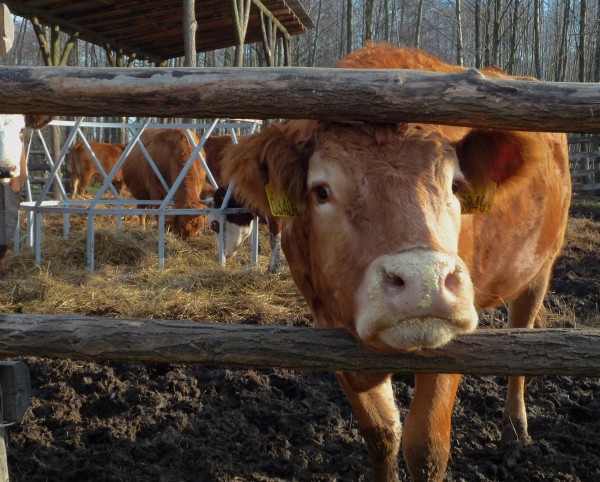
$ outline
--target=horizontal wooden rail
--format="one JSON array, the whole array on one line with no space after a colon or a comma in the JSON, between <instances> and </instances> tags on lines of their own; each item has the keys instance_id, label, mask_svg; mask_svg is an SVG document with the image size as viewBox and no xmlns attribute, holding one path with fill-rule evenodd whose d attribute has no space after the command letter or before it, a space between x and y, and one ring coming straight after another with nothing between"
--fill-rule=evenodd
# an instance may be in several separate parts
<instances>
[{"instance_id":1,"label":"horizontal wooden rail","mask_svg":"<svg viewBox=\"0 0 600 482\"><path fill-rule=\"evenodd\" d=\"M460 337L439 349L392 355L379 355L366 349L344 330L272 326L259 326L159 320L121 319L65 315L8 314L0 316L0 356L34 356L105 360L128 360L171 363L194 363L257 368L286 368L317 371L334 371L345 370L414 373L455 373L496 375L519 374L558 374L580 376L600 376L600 330L578 329L512 330L483 330Z\"/></svg>"},{"instance_id":2,"label":"horizontal wooden rail","mask_svg":"<svg viewBox=\"0 0 600 482\"><path fill-rule=\"evenodd\" d=\"M437 73L406 70L372 70L312 68L123 68L27 67L0 67L0 113L39 113L61 115L117 115L202 118L212 117L279 118L308 118L328 120L386 121L406 121L541 131L600 132L600 83L559 83L487 78L474 69L458 73Z\"/></svg>"}]
</instances>

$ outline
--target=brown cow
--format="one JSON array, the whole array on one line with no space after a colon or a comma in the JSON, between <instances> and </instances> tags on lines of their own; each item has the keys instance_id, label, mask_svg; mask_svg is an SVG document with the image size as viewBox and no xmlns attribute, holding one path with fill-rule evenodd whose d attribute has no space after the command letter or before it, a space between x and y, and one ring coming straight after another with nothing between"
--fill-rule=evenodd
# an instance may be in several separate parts
<instances>
[{"instance_id":1,"label":"brown cow","mask_svg":"<svg viewBox=\"0 0 600 482\"><path fill-rule=\"evenodd\" d=\"M92 179L102 182L104 180L83 141L77 141L70 150L66 160L66 166L70 176L71 194L72 198L83 195ZM126 147L122 144L116 144L96 142L91 141L88 143L107 176L111 171ZM118 194L122 196L125 186L123 182L122 170L120 168L112 179L113 184L117 187Z\"/></svg>"},{"instance_id":2,"label":"brown cow","mask_svg":"<svg viewBox=\"0 0 600 482\"><path fill-rule=\"evenodd\" d=\"M22 191L25 184L27 171L26 166L26 158L25 147L23 143L23 129L26 127L37 129L41 128L51 121L51 116L33 115L6 115L2 114L0 117L0 179L3 183L7 184L15 194L17 202L20 203L22 199ZM6 280L5 258L8 247L7 243L0 245L0 280ZM4 225L1 229L5 230Z\"/></svg>"},{"instance_id":3,"label":"brown cow","mask_svg":"<svg viewBox=\"0 0 600 482\"><path fill-rule=\"evenodd\" d=\"M318 327L344 327L368 347L383 354L440 347L457 334L475 330L478 310L509 303L509 327L532 328L540 312L554 261L562 247L570 198L567 142L564 134L520 132L418 124L332 123L299 120L271 126L226 151L223 172L235 182L237 197L263 214L270 213L265 184L294 204L298 215L284 220L282 244L292 275L312 311ZM414 397L402 430L402 450L414 480L442 480L450 451L451 416L460 374L416 375ZM352 406L372 459L375 481L397 481L397 458L400 447L401 424L392 389L391 374L346 372L336 374ZM341 61L340 68L407 68L439 71L460 70L422 52L372 44ZM503 440L528 440L523 377L511 377L504 417ZM509 77L495 69L483 70L484 75ZM461 216L461 205L475 210ZM492 200L492 212L485 213ZM486 203L472 202L478 197Z\"/></svg>"},{"instance_id":4,"label":"brown cow","mask_svg":"<svg viewBox=\"0 0 600 482\"><path fill-rule=\"evenodd\" d=\"M205 158L209 169L219 187L211 196L209 207L220 208L225 197L226 187L230 182L222 174L222 161L224 149L234 143L230 135L210 136L204 144ZM251 222L256 217L253 213L226 214L226 232L224 252L227 259L233 257L242 244L249 237L251 230ZM268 214L263 220L268 226L270 238L271 255L268 268L268 273L275 273L279 271L281 266L281 230L282 226L281 219ZM221 244L220 229L220 216L209 214L207 218L210 227L217 235L217 244ZM243 207L234 197L230 201L227 207L234 208ZM238 136L238 142L246 137Z\"/></svg>"},{"instance_id":5,"label":"brown cow","mask_svg":"<svg viewBox=\"0 0 600 482\"><path fill-rule=\"evenodd\" d=\"M172 186L194 150L183 129L149 129L142 134L140 139L145 147L168 186ZM134 198L141 200L163 200L167 193L157 177L139 146L135 146L123 165L123 180ZM200 193L205 180L206 174L199 160L195 159L173 198L174 209L203 209L204 205L200 204ZM174 215L165 217L165 223L175 234L183 239L194 237L203 229L205 222L205 215ZM194 142L198 143L199 139L191 132ZM145 220L142 216L141 221L145 227Z\"/></svg>"}]
</instances>

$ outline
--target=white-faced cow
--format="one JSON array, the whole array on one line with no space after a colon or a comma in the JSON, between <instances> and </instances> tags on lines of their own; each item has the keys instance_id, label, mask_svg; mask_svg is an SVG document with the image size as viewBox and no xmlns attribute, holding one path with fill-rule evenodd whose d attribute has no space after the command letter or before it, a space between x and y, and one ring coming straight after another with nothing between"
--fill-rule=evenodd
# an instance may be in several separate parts
<instances>
[{"instance_id":1,"label":"white-faced cow","mask_svg":"<svg viewBox=\"0 0 600 482\"><path fill-rule=\"evenodd\" d=\"M294 204L298 216L284 219L282 246L295 281L308 303L319 327L344 327L368 347L383 354L440 347L457 334L474 331L478 320L477 310L509 303L509 327L533 327L542 305L554 261L562 247L571 192L565 134L522 132L418 124L336 123L297 120L270 126L226 151L223 168L226 176L235 182L237 198L266 216L270 210L265 185ZM416 375L414 397L402 429L394 398L390 373L342 373L336 374L352 406L372 459L374 481L397 481L397 458L400 446L414 480L440 480L444 476L450 451L451 416L460 375L438 374ZM438 71L462 71L420 51L372 44L339 62L341 68L405 68ZM505 415L503 439L528 439L523 377L510 377ZM495 77L509 77L496 69L483 69L483 74ZM461 216L461 202L475 211ZM486 202L473 203L474 196Z\"/></svg>"},{"instance_id":2,"label":"white-faced cow","mask_svg":"<svg viewBox=\"0 0 600 482\"><path fill-rule=\"evenodd\" d=\"M223 136L212 136L207 139L204 145L205 157L208 166L219 188L213 193L211 198L207 199L209 207L220 208L224 200L226 191L229 180L222 175L222 161L224 149L233 144L231 136ZM251 213L232 213L226 215L226 230L225 245L223 251L227 259L233 257L243 243L249 236L251 232L251 223L255 216ZM282 224L281 219L269 214L260 220L267 223L270 236L271 257L269 263L268 272L275 273L279 271L281 266L281 232ZM217 235L217 243L220 248L221 239L219 235L221 227L221 217L210 213L207 218L210 227ZM228 204L228 208L239 208L243 207L233 195ZM246 137L238 136L238 142Z\"/></svg>"},{"instance_id":3,"label":"white-faced cow","mask_svg":"<svg viewBox=\"0 0 600 482\"><path fill-rule=\"evenodd\" d=\"M23 141L23 130L27 127L34 129L39 129L46 125L51 120L51 116L33 115L6 115L2 114L0 117L0 181L6 184L15 194L17 202L20 203L27 174L25 149ZM0 244L0 280L6 280L5 258L8 248L8 244ZM5 226L0 227L3 231Z\"/></svg>"},{"instance_id":4,"label":"white-faced cow","mask_svg":"<svg viewBox=\"0 0 600 482\"><path fill-rule=\"evenodd\" d=\"M149 129L142 134L140 139L169 188L173 185L194 150L194 146L188 139L183 129ZM133 197L139 200L163 200L167 193L140 148L136 145L132 150L123 165L123 179ZM196 158L173 197L173 204L175 209L204 209L204 205L200 203L200 193L204 184L206 173L199 160ZM165 217L165 223L172 231L176 235L184 239L196 237L203 228L205 223L205 215L171 215ZM198 137L191 133L195 143L199 142ZM145 218L141 217L141 223L145 228Z\"/></svg>"},{"instance_id":5,"label":"white-faced cow","mask_svg":"<svg viewBox=\"0 0 600 482\"><path fill-rule=\"evenodd\" d=\"M70 177L71 193L72 198L83 195L86 191L91 180L95 179L101 182L104 180L99 171L97 166L85 145L82 141L77 141L70 150L66 160L66 166ZM106 174L108 175L119 159L125 148L125 144L117 144L97 142L90 141L89 144L96 157ZM113 184L116 186L118 194L122 195L125 187L121 168L112 179Z\"/></svg>"}]
</instances>

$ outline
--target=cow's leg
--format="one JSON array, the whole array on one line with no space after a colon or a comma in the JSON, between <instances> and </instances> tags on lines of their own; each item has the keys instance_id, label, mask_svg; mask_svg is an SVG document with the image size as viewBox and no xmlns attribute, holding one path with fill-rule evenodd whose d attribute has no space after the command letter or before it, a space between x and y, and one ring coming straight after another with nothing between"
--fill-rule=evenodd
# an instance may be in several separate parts
<instances>
[{"instance_id":1,"label":"cow's leg","mask_svg":"<svg viewBox=\"0 0 600 482\"><path fill-rule=\"evenodd\" d=\"M544 322L541 315L541 310L551 273L552 265L550 264L543 268L534 280L520 296L509 304L508 328L530 328L543 326ZM530 438L528 434L526 409L525 404L525 377L521 376L509 376L507 398L503 417L502 438L502 443L518 440L524 442L529 442Z\"/></svg>"},{"instance_id":2,"label":"cow's leg","mask_svg":"<svg viewBox=\"0 0 600 482\"><path fill-rule=\"evenodd\" d=\"M138 214L140 228L144 231L146 230L146 214L140 214L139 216ZM143 205L137 205L138 209L143 209L147 207Z\"/></svg>"},{"instance_id":3,"label":"cow's leg","mask_svg":"<svg viewBox=\"0 0 600 482\"><path fill-rule=\"evenodd\" d=\"M460 381L460 375L438 374L415 375L415 393L404 426L402 444L404 457L410 472L415 481L435 481L442 480L445 473L450 451L450 437L452 412L457 389Z\"/></svg>"},{"instance_id":4,"label":"cow's leg","mask_svg":"<svg viewBox=\"0 0 600 482\"><path fill-rule=\"evenodd\" d=\"M71 185L71 198L74 199L77 197L79 186L79 181L78 177L73 174L72 173L70 181Z\"/></svg>"},{"instance_id":5,"label":"cow's leg","mask_svg":"<svg viewBox=\"0 0 600 482\"><path fill-rule=\"evenodd\" d=\"M400 443L401 427L398 410L394 398L390 374L365 374L353 372L343 372L336 375L348 398L357 419L358 424L371 456L374 482L393 482L398 481L398 472L397 468Z\"/></svg>"},{"instance_id":6,"label":"cow's leg","mask_svg":"<svg viewBox=\"0 0 600 482\"><path fill-rule=\"evenodd\" d=\"M271 255L268 269L269 273L276 273L280 270L281 264L281 233L279 232L275 233L271 232L270 235L270 239Z\"/></svg>"},{"instance_id":7,"label":"cow's leg","mask_svg":"<svg viewBox=\"0 0 600 482\"><path fill-rule=\"evenodd\" d=\"M93 174L92 172L86 173L88 172L84 172L81 179L79 189L79 194L82 196L86 194L88 186L89 186Z\"/></svg>"}]
</instances>

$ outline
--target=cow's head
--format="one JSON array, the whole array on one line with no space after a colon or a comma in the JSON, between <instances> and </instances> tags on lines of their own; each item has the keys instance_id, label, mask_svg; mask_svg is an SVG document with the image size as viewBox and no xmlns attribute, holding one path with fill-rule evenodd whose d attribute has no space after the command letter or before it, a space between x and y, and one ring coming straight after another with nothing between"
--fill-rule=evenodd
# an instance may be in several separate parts
<instances>
[{"instance_id":1,"label":"cow's head","mask_svg":"<svg viewBox=\"0 0 600 482\"><path fill-rule=\"evenodd\" d=\"M198 236L204 227L205 223L205 215L169 215L165 217L165 227L177 236L184 240L192 239ZM194 202L179 208L182 209L204 209L204 205L198 202Z\"/></svg>"},{"instance_id":2,"label":"cow's head","mask_svg":"<svg viewBox=\"0 0 600 482\"><path fill-rule=\"evenodd\" d=\"M0 114L0 180L7 183L12 178L18 177L21 173L21 169L23 152L23 132L24 127L41 128L51 120L51 116L28 115L14 114Z\"/></svg>"},{"instance_id":3,"label":"cow's head","mask_svg":"<svg viewBox=\"0 0 600 482\"><path fill-rule=\"evenodd\" d=\"M235 184L238 197L264 214L270 209L264 187L268 183L273 192L284 193L299 213L285 222L283 246L295 280L321 324L346 327L368 346L381 351L388 351L441 346L455 334L474 330L477 320L473 299L473 287L465 265L457 254L462 208L457 195L465 181L459 166L455 148L433 131L416 126L373 124L320 124L304 121L296 121L267 129L230 150L232 163L224 167Z\"/></svg>"},{"instance_id":4,"label":"cow's head","mask_svg":"<svg viewBox=\"0 0 600 482\"><path fill-rule=\"evenodd\" d=\"M225 245L223 249L226 258L228 259L234 256L241 245L249 236L251 232L251 224L254 217L253 213L231 213L226 215L225 240ZM218 249L221 249L222 238L220 235L221 231L222 217L217 214L210 213L207 217L207 221L211 229L216 235ZM209 208L221 208L227 191L225 188L218 188L212 197L204 201ZM242 208L238 201L232 196L228 203L228 208Z\"/></svg>"},{"instance_id":5,"label":"cow's head","mask_svg":"<svg viewBox=\"0 0 600 482\"><path fill-rule=\"evenodd\" d=\"M442 346L456 334L473 331L477 323L473 287L466 265L457 254L461 219L461 195L470 183L461 170L456 147L432 129L413 125L355 124L324 124L311 121L293 121L266 128L260 133L227 150L224 162L224 174L235 183L237 199L264 215L270 210L265 188L268 183L272 192L285 193L298 212L295 217L287 218L284 225L283 247L294 278L320 325L345 327L369 347L385 352ZM485 185L491 175L513 167L502 165L502 153L510 144L509 139L487 151L477 150L487 133L474 131L460 144L459 157L467 159L477 155L481 169L469 169L479 185Z\"/></svg>"}]
</instances>

